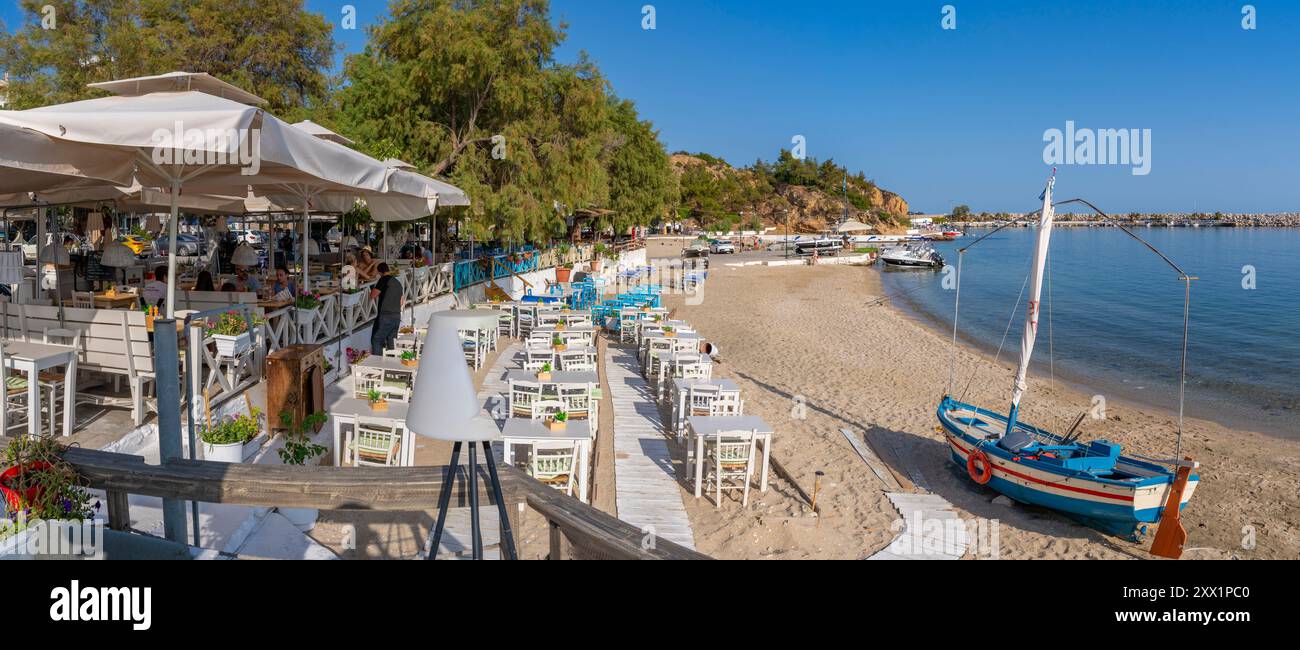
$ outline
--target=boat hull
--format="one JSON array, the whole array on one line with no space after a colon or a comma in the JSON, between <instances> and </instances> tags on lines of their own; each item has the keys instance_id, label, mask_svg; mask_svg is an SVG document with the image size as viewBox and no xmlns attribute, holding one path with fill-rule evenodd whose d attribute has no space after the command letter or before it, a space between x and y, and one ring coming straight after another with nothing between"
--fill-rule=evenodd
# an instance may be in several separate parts
<instances>
[{"instance_id":1,"label":"boat hull","mask_svg":"<svg viewBox=\"0 0 1300 650\"><path fill-rule=\"evenodd\" d=\"M1121 456L1115 465L1127 479L1101 478L1089 473L1052 466L1051 462L1016 455L984 439L987 434L1007 425L1005 416L946 398L938 413L952 460L965 472L970 452L977 446L988 456L991 466L991 477L987 486L1015 500L1060 511L1104 531L1123 536L1135 536L1145 525L1158 522L1173 482L1174 473L1160 466L1135 459ZM1187 506L1200 479L1193 474L1184 492L1180 508ZM1017 424L1018 428L1046 439L1059 441L1059 437L1030 426Z\"/></svg>"}]
</instances>

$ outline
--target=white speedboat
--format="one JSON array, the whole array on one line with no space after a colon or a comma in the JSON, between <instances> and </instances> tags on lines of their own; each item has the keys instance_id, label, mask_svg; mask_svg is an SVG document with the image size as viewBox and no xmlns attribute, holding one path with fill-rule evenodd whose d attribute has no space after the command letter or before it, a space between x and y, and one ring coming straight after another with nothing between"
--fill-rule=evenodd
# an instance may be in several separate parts
<instances>
[{"instance_id":1,"label":"white speedboat","mask_svg":"<svg viewBox=\"0 0 1300 650\"><path fill-rule=\"evenodd\" d=\"M945 263L941 255L928 245L909 245L885 250L881 253L880 258L886 265L898 267L927 268L937 269L943 267Z\"/></svg>"}]
</instances>

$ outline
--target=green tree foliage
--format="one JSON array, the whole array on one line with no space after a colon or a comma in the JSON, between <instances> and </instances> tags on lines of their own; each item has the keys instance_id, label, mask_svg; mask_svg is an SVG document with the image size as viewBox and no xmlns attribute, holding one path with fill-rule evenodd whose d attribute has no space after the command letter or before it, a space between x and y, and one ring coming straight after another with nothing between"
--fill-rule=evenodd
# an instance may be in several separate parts
<instances>
[{"instance_id":1,"label":"green tree foliage","mask_svg":"<svg viewBox=\"0 0 1300 650\"><path fill-rule=\"evenodd\" d=\"M330 84L326 71L337 49L330 25L322 16L305 11L303 0L21 0L26 22L0 37L0 68L9 73L11 108L20 109L92 98L103 94L86 87L88 83L177 71L207 72L267 99L269 109L280 118L295 119L326 100ZM46 5L53 7L56 29L42 28Z\"/></svg>"},{"instance_id":2,"label":"green tree foliage","mask_svg":"<svg viewBox=\"0 0 1300 650\"><path fill-rule=\"evenodd\" d=\"M389 19L372 28L368 48L346 62L347 86L340 91L340 124L373 154L381 148L433 175L445 175L475 199L463 217L469 233L480 239L544 241L566 233L565 215L580 208L607 207L617 212L604 226L644 224L664 215L674 196L667 158L652 126L638 119L633 104L614 99L598 69L583 54L574 65L556 62L553 52L564 37L562 27L551 24L548 0L393 0Z\"/></svg>"}]
</instances>

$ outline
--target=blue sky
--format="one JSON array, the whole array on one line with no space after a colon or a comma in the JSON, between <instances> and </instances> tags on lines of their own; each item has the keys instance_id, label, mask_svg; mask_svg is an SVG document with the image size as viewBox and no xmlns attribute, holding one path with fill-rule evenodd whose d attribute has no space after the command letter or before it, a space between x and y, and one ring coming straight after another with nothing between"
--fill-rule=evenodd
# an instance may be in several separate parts
<instances>
[{"instance_id":1,"label":"blue sky","mask_svg":"<svg viewBox=\"0 0 1300 650\"><path fill-rule=\"evenodd\" d=\"M670 150L707 151L737 164L772 158L798 134L806 138L808 156L834 159L903 195L916 210L946 211L959 202L987 211L1031 209L1051 166L1043 162L1044 132L1072 121L1081 129L1151 129L1151 171L1146 176L1133 176L1129 166L1061 166L1058 193L1086 197L1111 211L1300 211L1300 38L1300 1L1256 0L1257 30L1242 30L1242 2L1218 0L1070 1L960 0L833 1L749 0L552 0L554 16L570 25L560 59L571 62L583 50L597 62L619 95L635 100L644 117L655 122ZM354 1L362 28L384 14L385 2ZM345 1L307 0L308 7L337 21ZM365 31L335 31L347 51L363 48ZM656 30L642 30L642 6L656 7ZM956 7L956 30L941 29L945 3ZM13 26L15 0L0 0L0 17Z\"/></svg>"}]
</instances>

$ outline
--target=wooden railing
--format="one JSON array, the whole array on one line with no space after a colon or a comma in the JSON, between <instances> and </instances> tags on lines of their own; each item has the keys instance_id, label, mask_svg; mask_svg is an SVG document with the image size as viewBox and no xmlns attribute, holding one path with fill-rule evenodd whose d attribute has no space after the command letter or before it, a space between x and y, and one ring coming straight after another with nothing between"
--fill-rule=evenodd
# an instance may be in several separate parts
<instances>
[{"instance_id":1,"label":"wooden railing","mask_svg":"<svg viewBox=\"0 0 1300 650\"><path fill-rule=\"evenodd\" d=\"M130 519L128 494L170 499L251 506L308 508L330 510L418 511L436 507L448 467L354 468L241 464L178 460L162 465L147 465L142 457L73 447L63 457L86 479L87 487L107 492L108 527L127 531ZM652 538L635 527L542 484L513 467L502 467L499 474L512 521L521 510L516 504L525 503L546 520L550 529L548 559L711 559L662 538ZM466 469L458 466L460 477L455 483L454 502L468 502ZM489 504L488 483L484 470L480 468L480 502Z\"/></svg>"}]
</instances>

